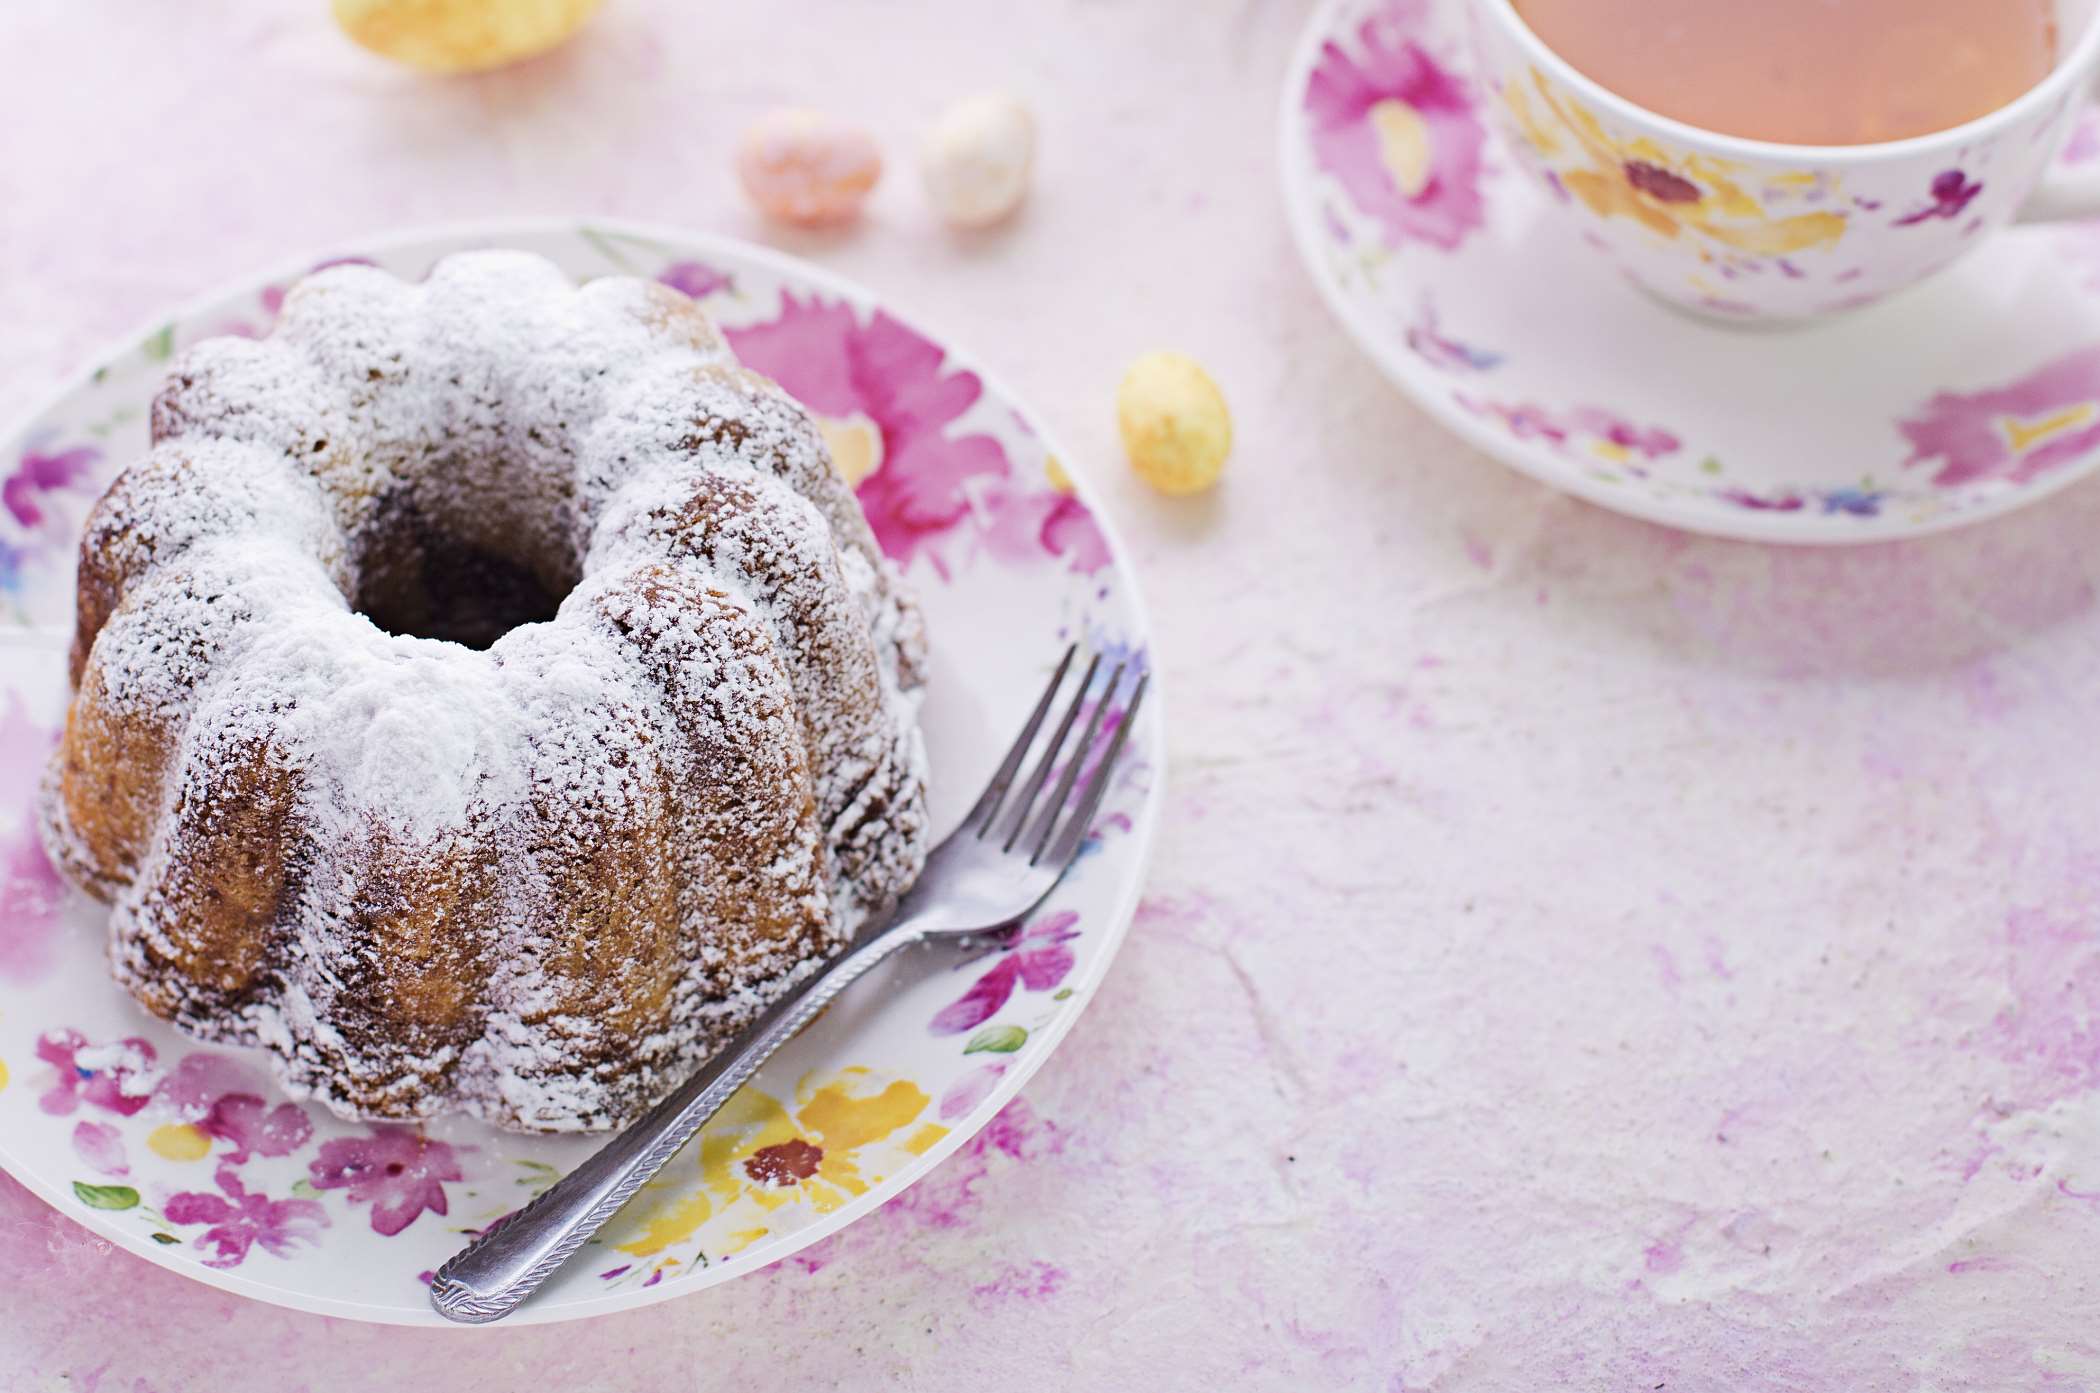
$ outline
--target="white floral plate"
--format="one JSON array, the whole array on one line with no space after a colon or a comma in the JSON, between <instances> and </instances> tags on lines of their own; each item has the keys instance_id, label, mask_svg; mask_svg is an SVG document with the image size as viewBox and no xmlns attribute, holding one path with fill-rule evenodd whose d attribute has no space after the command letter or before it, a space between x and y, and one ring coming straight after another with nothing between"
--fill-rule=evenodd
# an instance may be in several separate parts
<instances>
[{"instance_id":1,"label":"white floral plate","mask_svg":"<svg viewBox=\"0 0 2100 1393\"><path fill-rule=\"evenodd\" d=\"M277 1095L252 1058L193 1045L138 1008L105 977L100 907L62 885L41 855L29 802L65 710L64 666L77 535L92 499L147 443L144 410L172 352L203 336L264 330L287 283L326 257L309 257L201 302L128 343L0 446L0 1167L112 1242L211 1285L300 1309L372 1321L442 1325L426 1303L427 1275L476 1231L520 1205L593 1147L591 1140L521 1138L452 1118L419 1129L352 1124ZM618 272L658 277L701 299L745 362L779 380L818 413L884 544L922 594L934 643L934 676L924 722L935 767L936 834L953 827L1067 641L1145 662L1146 620L1126 554L1026 410L965 357L855 288L800 262L724 239L605 223L527 222L413 235L342 249L412 278L455 249L517 246L549 256L578 278ZM708 1130L513 1321L551 1321L626 1309L713 1284L778 1260L891 1199L985 1127L1054 1048L1099 984L1131 919L1160 794L1163 706L1148 701L1087 853L1013 942L970 959L936 949L908 956L850 994L778 1056Z\"/></svg>"},{"instance_id":2,"label":"white floral plate","mask_svg":"<svg viewBox=\"0 0 2100 1393\"><path fill-rule=\"evenodd\" d=\"M1848 317L1788 330L1731 329L1670 310L1621 282L1497 142L1491 93L1474 81L1465 0L1331 0L1315 13L1286 79L1281 122L1283 191L1296 242L1329 306L1385 373L1461 436L1535 478L1610 508L1682 528L1754 539L1809 543L1867 542L1952 528L2041 499L2100 466L2100 225L2017 228L1993 239L1933 282ZM2100 129L2088 111L2063 158L2083 161L2100 152ZM1922 189L1918 219L1959 213Z\"/></svg>"}]
</instances>

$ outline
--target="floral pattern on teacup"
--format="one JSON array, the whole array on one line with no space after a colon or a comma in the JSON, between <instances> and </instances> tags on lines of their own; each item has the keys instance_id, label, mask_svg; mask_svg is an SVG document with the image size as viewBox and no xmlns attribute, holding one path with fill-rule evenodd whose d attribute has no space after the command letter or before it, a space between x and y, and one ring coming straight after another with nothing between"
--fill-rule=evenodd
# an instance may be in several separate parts
<instances>
[{"instance_id":1,"label":"floral pattern on teacup","mask_svg":"<svg viewBox=\"0 0 2100 1393\"><path fill-rule=\"evenodd\" d=\"M1979 308L1949 330L1988 340L1975 356L2040 364L2012 380L1949 374L1946 356L1888 343L1855 375L1821 343L1804 352L1818 366L1787 371L1842 390L1809 392L1797 419L1780 406L1749 419L1724 408L1738 395L1763 401L1795 390L1786 375L1722 353L1701 361L1711 331L1667 317L1619 289L1570 290L1583 249L1548 245L1568 225L1658 296L1733 318L1811 314L1868 304L1976 246L2030 187L2057 133L2071 134L2067 163L2100 158L2100 113L2048 106L2028 139L1971 139L1902 167L1722 159L1664 149L1613 108L1567 102L1568 83L1542 92L1530 55L1499 37L1467 0L1331 0L1307 32L1286 113L1285 189L1301 251L1347 327L1394 380L1483 447L1556 486L1634 514L1731 535L1835 541L1901 536L2003 511L2100 464L2100 354L2075 291L2100 292L2100 240L2089 223L2012 234L2043 249L2020 313L1996 327ZM1357 162L1355 184L1328 152L1377 148L1370 102L1346 108L1333 101L1335 74L1371 70L1409 49L1431 57L1497 121L1480 167L1553 162L1544 179L1481 179L1481 234L1425 260L1421 240L1387 232L1371 212L1390 185L1374 163ZM1366 127L1340 142L1337 119Z\"/></svg>"},{"instance_id":2,"label":"floral pattern on teacup","mask_svg":"<svg viewBox=\"0 0 2100 1393\"><path fill-rule=\"evenodd\" d=\"M1759 177L1736 163L1696 152L1672 150L1647 137L1616 139L1591 110L1536 69L1529 71L1530 92L1520 80L1507 83L1502 96L1514 125L1559 187L1601 219L1630 218L1665 240L1688 236L1749 257L1774 258L1834 247L1845 234L1849 212L1831 207L1786 212L1784 205L1818 189L1823 181L1807 170Z\"/></svg>"}]
</instances>

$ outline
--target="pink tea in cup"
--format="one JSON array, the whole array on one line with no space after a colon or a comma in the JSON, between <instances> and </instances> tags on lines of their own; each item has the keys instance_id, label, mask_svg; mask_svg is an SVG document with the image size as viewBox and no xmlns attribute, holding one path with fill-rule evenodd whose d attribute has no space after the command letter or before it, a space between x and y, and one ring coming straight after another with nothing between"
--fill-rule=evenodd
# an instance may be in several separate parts
<instances>
[{"instance_id":1,"label":"pink tea in cup","mask_svg":"<svg viewBox=\"0 0 2100 1393\"><path fill-rule=\"evenodd\" d=\"M1513 0L1515 9L1540 39L1585 76L1650 111L1717 133L1792 144L1860 144L1895 140L1951 128L2003 106L2041 81L2055 59L2056 29L2053 0Z\"/></svg>"}]
</instances>

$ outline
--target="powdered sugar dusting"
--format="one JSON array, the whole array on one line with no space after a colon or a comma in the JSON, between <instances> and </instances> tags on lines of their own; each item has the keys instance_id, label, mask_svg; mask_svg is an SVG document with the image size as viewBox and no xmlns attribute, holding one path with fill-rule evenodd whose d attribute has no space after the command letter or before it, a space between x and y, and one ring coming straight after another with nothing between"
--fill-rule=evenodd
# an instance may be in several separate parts
<instances>
[{"instance_id":1,"label":"powdered sugar dusting","mask_svg":"<svg viewBox=\"0 0 2100 1393\"><path fill-rule=\"evenodd\" d=\"M287 1087L351 1116L414 1117L457 1106L505 1126L554 1130L608 1126L643 1107L910 885L925 856L924 755L914 715L924 659L920 623L804 412L769 383L737 369L710 323L675 290L618 277L574 289L550 263L516 252L455 255L415 287L365 267L331 267L294 289L272 339L209 341L182 355L154 407L155 449L99 503L84 539L75 718L53 766L45 829L57 863L113 902L111 957L119 981L195 1036L264 1047ZM552 620L513 626L484 650L380 629L361 609L412 614L453 599L430 577L461 552L500 558L504 585L563 598Z\"/></svg>"}]
</instances>

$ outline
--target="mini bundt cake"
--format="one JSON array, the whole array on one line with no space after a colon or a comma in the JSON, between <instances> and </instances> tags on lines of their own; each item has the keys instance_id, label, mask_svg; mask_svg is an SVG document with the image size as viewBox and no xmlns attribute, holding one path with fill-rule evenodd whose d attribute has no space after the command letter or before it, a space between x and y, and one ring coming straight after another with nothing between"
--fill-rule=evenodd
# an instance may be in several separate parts
<instances>
[{"instance_id":1,"label":"mini bundt cake","mask_svg":"<svg viewBox=\"0 0 2100 1393\"><path fill-rule=\"evenodd\" d=\"M451 256L418 285L354 264L317 272L290 292L270 338L205 340L182 355L152 407L152 449L99 500L81 545L70 715L47 782L43 832L56 863L113 908L108 952L117 981L192 1037L265 1049L285 1087L349 1117L406 1120L456 1108L516 1130L600 1130L641 1111L910 886L925 858L924 754L915 716L924 667L923 628L807 413L770 382L739 368L710 321L678 290L628 277L573 284L543 258L496 250Z\"/></svg>"}]
</instances>

